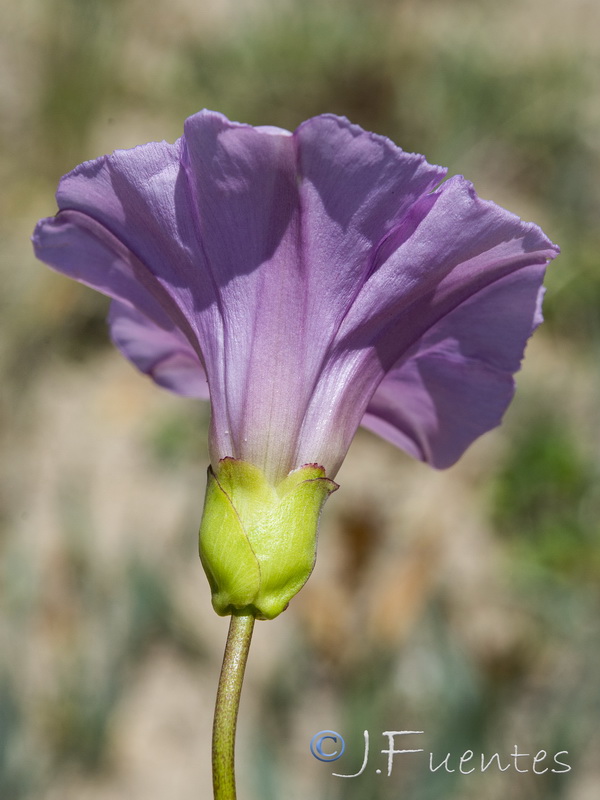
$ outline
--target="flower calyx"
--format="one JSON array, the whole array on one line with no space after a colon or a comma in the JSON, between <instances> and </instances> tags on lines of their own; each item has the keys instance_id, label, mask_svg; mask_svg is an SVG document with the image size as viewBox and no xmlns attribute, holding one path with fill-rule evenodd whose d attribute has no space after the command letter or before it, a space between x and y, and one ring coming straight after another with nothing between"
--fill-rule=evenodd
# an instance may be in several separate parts
<instances>
[{"instance_id":1,"label":"flower calyx","mask_svg":"<svg viewBox=\"0 0 600 800\"><path fill-rule=\"evenodd\" d=\"M257 618L272 619L281 613L310 576L315 563L318 523L322 506L329 495L338 488L338 484L326 477L324 468L315 464L307 464L291 472L277 485L272 485L259 468L250 463L228 457L220 461L216 472L209 466L205 504L199 537L200 557L211 587L213 608L220 615L251 613Z\"/></svg>"}]
</instances>

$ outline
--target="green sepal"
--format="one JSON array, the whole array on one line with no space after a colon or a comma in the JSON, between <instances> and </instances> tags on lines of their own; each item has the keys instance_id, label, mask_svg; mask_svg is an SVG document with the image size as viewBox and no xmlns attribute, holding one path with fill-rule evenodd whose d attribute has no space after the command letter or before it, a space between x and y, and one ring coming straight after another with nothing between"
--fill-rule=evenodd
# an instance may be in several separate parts
<instances>
[{"instance_id":1,"label":"green sepal","mask_svg":"<svg viewBox=\"0 0 600 800\"><path fill-rule=\"evenodd\" d=\"M292 472L276 486L270 484L260 469L250 463L230 458L220 461L216 475L209 466L206 498L200 532L200 556L211 587L213 607L218 614L251 613L259 618L271 619L281 613L310 576L315 563L318 523L321 509L329 494L339 487L325 476L325 470L317 465L306 465Z\"/></svg>"}]
</instances>

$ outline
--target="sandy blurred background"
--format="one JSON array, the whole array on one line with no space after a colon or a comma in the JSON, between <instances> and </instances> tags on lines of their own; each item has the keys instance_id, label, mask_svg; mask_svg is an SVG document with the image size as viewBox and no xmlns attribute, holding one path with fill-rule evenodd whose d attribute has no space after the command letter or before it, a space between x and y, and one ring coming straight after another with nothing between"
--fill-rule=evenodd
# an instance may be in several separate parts
<instances>
[{"instance_id":1,"label":"sandy blurred background","mask_svg":"<svg viewBox=\"0 0 600 800\"><path fill-rule=\"evenodd\" d=\"M240 121L293 128L307 116L332 110L472 179L481 194L540 224L564 252L549 273L545 324L529 347L516 399L502 428L479 441L455 469L438 474L365 433L358 436L337 479L343 488L326 504L316 573L282 618L258 625L243 699L238 737L240 800L393 800L595 799L600 794L600 528L600 136L600 5L594 0L392 0L286 2L278 0L3 0L0 24L1 449L0 474L0 800L188 800L210 797L209 746L212 707L227 623L213 614L195 546L205 483L207 408L156 389L110 349L105 328L106 300L35 263L28 238L38 217L53 214L56 180L80 161L149 140L178 138L185 117L206 106ZM399 757L392 778L374 772L384 766L382 730L425 730L411 745L457 760L466 749L500 754L568 751L568 774L517 772L432 773L421 756ZM320 729L336 729L346 738L346 755L332 766L314 760L307 744ZM355 773L361 765L364 729L371 733L371 759L363 776L344 781L330 772Z\"/></svg>"}]
</instances>

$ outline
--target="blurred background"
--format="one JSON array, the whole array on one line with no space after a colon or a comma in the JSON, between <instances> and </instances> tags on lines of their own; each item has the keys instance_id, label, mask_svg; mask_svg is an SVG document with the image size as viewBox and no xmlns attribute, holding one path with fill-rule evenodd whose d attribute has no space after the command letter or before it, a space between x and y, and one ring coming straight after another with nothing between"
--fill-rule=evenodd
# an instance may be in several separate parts
<instances>
[{"instance_id":1,"label":"blurred background","mask_svg":"<svg viewBox=\"0 0 600 800\"><path fill-rule=\"evenodd\" d=\"M57 179L81 161L151 140L178 138L185 117L206 106L239 121L292 128L314 113L335 112L471 179L480 194L541 225L564 252L549 271L545 324L529 345L515 400L502 427L478 441L454 469L436 473L366 433L359 434L337 479L342 487L324 509L316 571L282 617L256 626L238 732L239 800L372 800L595 799L600 793L600 402L600 4L589 0L201 0L3 0L0 24L1 451L0 468L0 800L158 800L209 797L212 707L228 623L213 614L195 543L205 484L207 407L160 391L123 361L107 342L105 299L35 263L29 240L36 219L54 213ZM310 755L310 738L324 728L341 732L347 753L331 766ZM421 747L426 754L397 757L392 777L385 776L385 730L424 730L398 747ZM560 750L571 771L532 773L532 758L542 749L549 754L540 772ZM362 776L345 780L330 773L356 773L363 759L363 730L370 731L371 758ZM479 769L479 754L499 753L507 771ZM461 776L457 761L465 750L475 751L474 772ZM438 765L449 752L452 772L429 770L428 752ZM514 768L513 747L531 755Z\"/></svg>"}]
</instances>

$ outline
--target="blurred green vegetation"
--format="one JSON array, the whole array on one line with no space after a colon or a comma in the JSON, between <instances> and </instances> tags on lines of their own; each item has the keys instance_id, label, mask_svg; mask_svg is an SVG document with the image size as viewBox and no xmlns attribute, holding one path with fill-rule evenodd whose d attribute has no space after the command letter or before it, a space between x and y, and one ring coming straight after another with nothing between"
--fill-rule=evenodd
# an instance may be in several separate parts
<instances>
[{"instance_id":1,"label":"blurred green vegetation","mask_svg":"<svg viewBox=\"0 0 600 800\"><path fill-rule=\"evenodd\" d=\"M600 412L600 225L598 50L592 32L600 21L599 11L568 0L517 2L353 0L143 4L138 0L9 0L2 46L11 69L3 72L0 171L3 182L0 267L3 273L0 414L4 423L0 535L3 663L0 678L0 799L56 797L73 771L91 781L116 775L111 753L114 715L157 649L164 648L214 684L218 657L183 608L178 593L180 575L195 554L188 520L169 547L123 545L117 563L101 561L96 543L103 535L91 510L95 490L73 468L47 503L58 519L22 540L31 506L50 491L26 479L23 465L44 462L44 410L69 375L89 374L90 385L109 346L105 332L106 301L35 264L26 240L37 216L53 213L52 193L58 177L84 159L154 138L176 139L186 115L208 106L241 121L293 128L309 115L336 112L472 179L481 193L538 222L564 252L550 271L544 324L531 357L544 357L546 374L520 381L516 410L508 413L498 460L475 481L468 469L457 478L482 520L482 533L498 550L505 590L497 602L501 623L476 637L460 609L460 587L441 579L424 588L423 608L402 639L380 641L367 626L367 610L380 582L368 554L394 537L394 524L381 515L379 535L361 532L357 517L340 515L336 523L345 558L337 580L354 624L346 631L332 610L331 639L344 647L325 647L308 616L298 618L295 641L257 689L256 733L246 753L256 798L287 797L293 763L301 774L311 755L293 756L289 742L300 735L299 718L311 707L317 728L340 725L351 744L353 766L360 760L363 729L369 728L378 751L380 731L397 727L424 729L435 752L510 752L517 738L523 748L569 749L574 771L525 781L430 773L416 763L386 783L373 772L352 781L333 780L327 767L315 779L324 800L392 798L583 798L576 787L600 781L591 756L597 743L600 574ZM166 494L199 479L208 413L172 404L148 413L139 440L141 477L118 473L134 503L136 481L150 480ZM134 402L129 384L118 401L126 409ZM27 549L32 539L46 560L39 563ZM322 700L338 721L319 713ZM468 612L488 600L484 589ZM343 649L352 640L360 652ZM67 382L65 393L81 387Z\"/></svg>"},{"instance_id":2,"label":"blurred green vegetation","mask_svg":"<svg viewBox=\"0 0 600 800\"><path fill-rule=\"evenodd\" d=\"M547 415L533 417L522 427L513 449L498 475L495 500L497 525L515 548L514 560L526 570L535 568L576 581L595 583L600 575L600 540L595 527L600 516L600 488L597 465L583 455L573 437L565 427L564 421Z\"/></svg>"}]
</instances>

